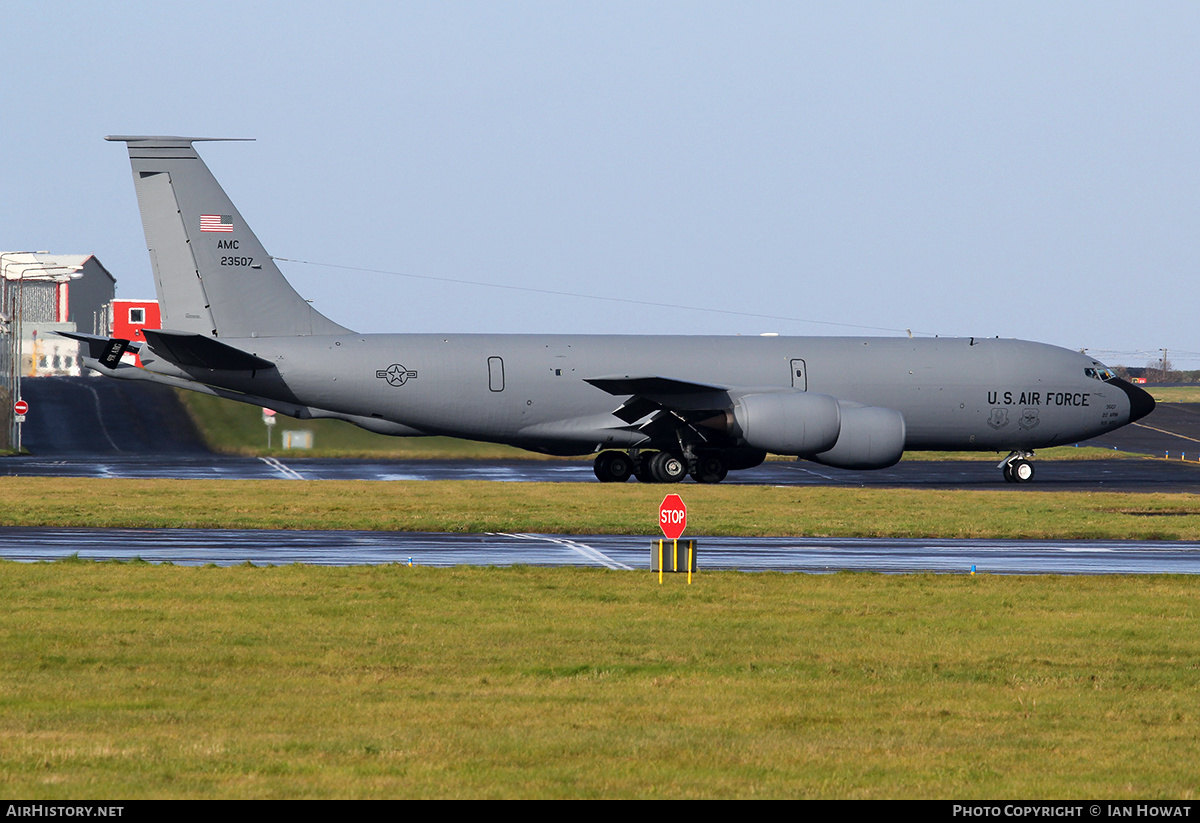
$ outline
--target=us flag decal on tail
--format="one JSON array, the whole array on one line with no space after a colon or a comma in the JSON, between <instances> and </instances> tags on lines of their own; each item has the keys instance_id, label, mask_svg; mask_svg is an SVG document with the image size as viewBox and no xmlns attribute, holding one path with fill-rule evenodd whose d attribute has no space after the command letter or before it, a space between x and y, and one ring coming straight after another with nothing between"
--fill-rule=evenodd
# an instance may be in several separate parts
<instances>
[{"instance_id":1,"label":"us flag decal on tail","mask_svg":"<svg viewBox=\"0 0 1200 823\"><path fill-rule=\"evenodd\" d=\"M233 220L231 215L202 214L200 217L200 232L233 232Z\"/></svg>"}]
</instances>

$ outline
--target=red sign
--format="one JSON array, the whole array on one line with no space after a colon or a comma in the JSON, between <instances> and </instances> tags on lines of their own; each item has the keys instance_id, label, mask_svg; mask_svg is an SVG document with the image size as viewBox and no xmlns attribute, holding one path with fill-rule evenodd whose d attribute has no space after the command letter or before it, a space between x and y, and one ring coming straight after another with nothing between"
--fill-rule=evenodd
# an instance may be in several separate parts
<instances>
[{"instance_id":1,"label":"red sign","mask_svg":"<svg viewBox=\"0 0 1200 823\"><path fill-rule=\"evenodd\" d=\"M29 406L27 402L23 400L18 400L14 405L14 412L18 415L24 415L28 412Z\"/></svg>"},{"instance_id":2,"label":"red sign","mask_svg":"<svg viewBox=\"0 0 1200 823\"><path fill-rule=\"evenodd\" d=\"M660 528L667 539L676 540L683 534L687 523L687 508L678 494L668 494L660 505L659 516Z\"/></svg>"}]
</instances>

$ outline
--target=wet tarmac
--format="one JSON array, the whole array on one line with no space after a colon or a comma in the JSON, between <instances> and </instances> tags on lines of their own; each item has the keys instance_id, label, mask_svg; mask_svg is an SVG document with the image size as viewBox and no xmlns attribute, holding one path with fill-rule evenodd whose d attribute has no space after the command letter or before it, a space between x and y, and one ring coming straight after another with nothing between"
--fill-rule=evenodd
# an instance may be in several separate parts
<instances>
[{"instance_id":1,"label":"wet tarmac","mask_svg":"<svg viewBox=\"0 0 1200 823\"><path fill-rule=\"evenodd\" d=\"M74 555L87 560L142 560L153 563L278 566L299 563L316 565L483 566L566 566L649 571L655 541L646 536L511 534L451 534L351 531L261 531L257 530L0 528L0 558L27 562L60 560ZM908 572L1015 574L1200 574L1200 543L1155 541L1067 541L761 537L741 538L698 536L697 569L826 573L839 571ZM666 544L668 559L673 546Z\"/></svg>"}]
</instances>

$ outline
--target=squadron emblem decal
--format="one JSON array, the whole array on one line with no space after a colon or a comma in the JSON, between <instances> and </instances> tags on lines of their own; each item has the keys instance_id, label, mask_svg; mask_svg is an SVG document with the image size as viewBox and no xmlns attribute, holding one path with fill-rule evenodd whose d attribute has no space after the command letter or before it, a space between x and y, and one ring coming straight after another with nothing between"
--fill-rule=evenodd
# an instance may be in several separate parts
<instances>
[{"instance_id":1,"label":"squadron emblem decal","mask_svg":"<svg viewBox=\"0 0 1200 823\"><path fill-rule=\"evenodd\" d=\"M390 386L402 386L410 379L415 379L418 375L417 371L413 370L406 370L404 366L400 364L393 364L385 369L376 371L376 378L381 378L386 379Z\"/></svg>"}]
</instances>

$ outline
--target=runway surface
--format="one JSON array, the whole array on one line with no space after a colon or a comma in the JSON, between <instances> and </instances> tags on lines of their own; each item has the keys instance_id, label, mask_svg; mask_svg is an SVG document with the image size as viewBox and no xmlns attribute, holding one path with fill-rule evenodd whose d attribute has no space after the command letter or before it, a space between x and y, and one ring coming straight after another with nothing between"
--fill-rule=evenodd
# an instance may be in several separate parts
<instances>
[{"instance_id":1,"label":"runway surface","mask_svg":"<svg viewBox=\"0 0 1200 823\"><path fill-rule=\"evenodd\" d=\"M648 537L525 534L445 534L353 531L285 531L162 529L145 530L103 529L0 528L0 558L19 561L52 561L74 556L92 560L141 560L185 565L286 564L345 565L413 564L422 566L493 565L579 566L625 570L649 570L653 541ZM842 571L969 573L974 566L980 573L1017 574L1200 574L1200 544L1172 542L880 539L765 537L754 538L698 537L698 565L701 570L781 571L819 573Z\"/></svg>"}]
</instances>

